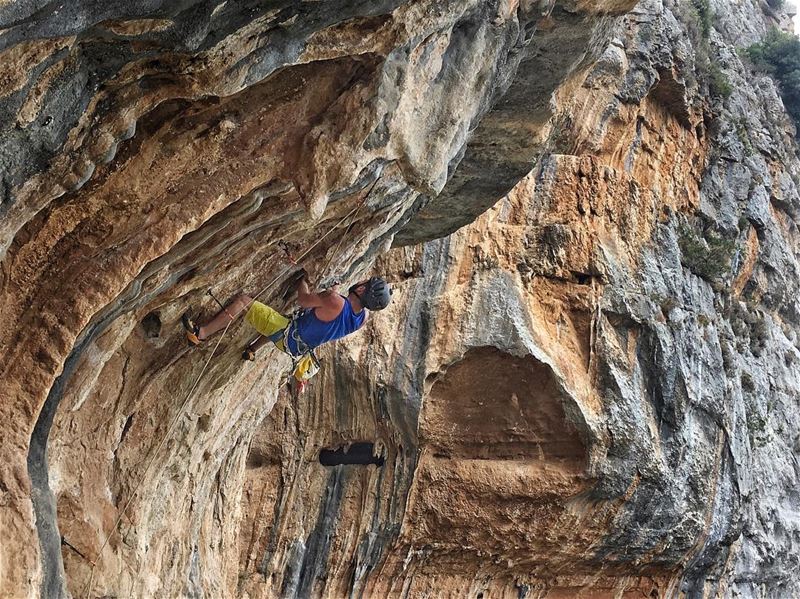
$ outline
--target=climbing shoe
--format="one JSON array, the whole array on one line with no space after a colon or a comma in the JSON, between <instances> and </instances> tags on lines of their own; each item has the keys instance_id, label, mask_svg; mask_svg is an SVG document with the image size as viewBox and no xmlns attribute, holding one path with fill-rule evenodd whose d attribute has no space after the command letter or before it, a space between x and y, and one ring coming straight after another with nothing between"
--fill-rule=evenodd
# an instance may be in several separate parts
<instances>
[{"instance_id":1,"label":"climbing shoe","mask_svg":"<svg viewBox=\"0 0 800 599\"><path fill-rule=\"evenodd\" d=\"M188 312L185 312L181 317L182 324L186 331L186 336L190 345L195 346L199 346L203 341L199 339L200 327L190 317Z\"/></svg>"}]
</instances>

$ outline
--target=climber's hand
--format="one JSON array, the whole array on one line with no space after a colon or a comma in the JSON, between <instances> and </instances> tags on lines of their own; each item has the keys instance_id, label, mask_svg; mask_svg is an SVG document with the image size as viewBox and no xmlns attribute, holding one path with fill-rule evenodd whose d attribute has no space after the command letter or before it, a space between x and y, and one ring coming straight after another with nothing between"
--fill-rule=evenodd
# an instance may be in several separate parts
<instances>
[{"instance_id":1,"label":"climber's hand","mask_svg":"<svg viewBox=\"0 0 800 599\"><path fill-rule=\"evenodd\" d=\"M305 281L307 284L309 280L309 276L306 270L301 268L297 271L291 275L291 284L296 287L302 282Z\"/></svg>"}]
</instances>

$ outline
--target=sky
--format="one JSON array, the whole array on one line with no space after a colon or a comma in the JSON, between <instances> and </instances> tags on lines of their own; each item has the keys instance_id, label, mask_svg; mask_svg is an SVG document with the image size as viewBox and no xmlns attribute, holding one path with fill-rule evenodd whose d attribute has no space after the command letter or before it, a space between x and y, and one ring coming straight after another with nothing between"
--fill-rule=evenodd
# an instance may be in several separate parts
<instances>
[{"instance_id":1,"label":"sky","mask_svg":"<svg viewBox=\"0 0 800 599\"><path fill-rule=\"evenodd\" d=\"M795 28L797 33L800 33L800 0L790 0L790 4L794 4L798 9L798 13L799 13L795 18Z\"/></svg>"}]
</instances>

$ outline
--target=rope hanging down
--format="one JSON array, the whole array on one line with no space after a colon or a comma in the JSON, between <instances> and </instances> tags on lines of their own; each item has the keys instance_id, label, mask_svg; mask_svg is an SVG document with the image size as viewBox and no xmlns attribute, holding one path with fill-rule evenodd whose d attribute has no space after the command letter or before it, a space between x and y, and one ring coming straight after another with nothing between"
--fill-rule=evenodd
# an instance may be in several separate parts
<instances>
[{"instance_id":1,"label":"rope hanging down","mask_svg":"<svg viewBox=\"0 0 800 599\"><path fill-rule=\"evenodd\" d=\"M111 531L101 546L96 558L92 562L90 577L83 596L88 599L92 588L96 566L105 548L114 534L135 497L144 479L156 456L170 437L174 428L205 373L212 359L234 320L232 318L222 332L196 380L195 380L161 441L154 451L150 453L147 463L130 496L116 520ZM322 236L311 245L298 257L289 261L295 265L299 263L324 240L349 218L354 218L366 202L379 179L376 179L357 206L338 221ZM250 305L281 279L283 275L278 275L260 290L242 310L247 310ZM332 258L341 246L341 238L327 265L330 265ZM352 223L348 224L347 233L349 233ZM279 245L285 248L285 242L281 241Z\"/></svg>"}]
</instances>

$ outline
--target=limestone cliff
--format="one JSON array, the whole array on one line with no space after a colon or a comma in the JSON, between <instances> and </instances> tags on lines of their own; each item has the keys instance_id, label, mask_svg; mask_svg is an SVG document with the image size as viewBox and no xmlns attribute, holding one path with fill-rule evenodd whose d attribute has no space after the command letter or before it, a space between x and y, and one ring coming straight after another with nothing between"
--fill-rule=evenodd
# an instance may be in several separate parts
<instances>
[{"instance_id":1,"label":"limestone cliff","mask_svg":"<svg viewBox=\"0 0 800 599\"><path fill-rule=\"evenodd\" d=\"M797 210L800 170L793 130L772 81L744 66L736 53L783 19L780 10L754 0L712 1L713 27L699 35L695 4L668 0L426 1L52 3L22 0L0 3L0 303L2 307L0 419L0 590L9 597L323 596L328 597L791 596L799 593L798 401L800 397ZM285 390L288 360L273 350L246 364L238 355L253 331L241 322L199 350L187 350L178 319L186 308L207 316L217 309L207 290L224 299L243 289L288 310L292 266L280 242L321 282L383 270L396 286L395 302L355 337L322 350L324 369L303 397ZM357 443L371 443L379 465L322 465L321 449L336 455Z\"/></svg>"}]
</instances>

